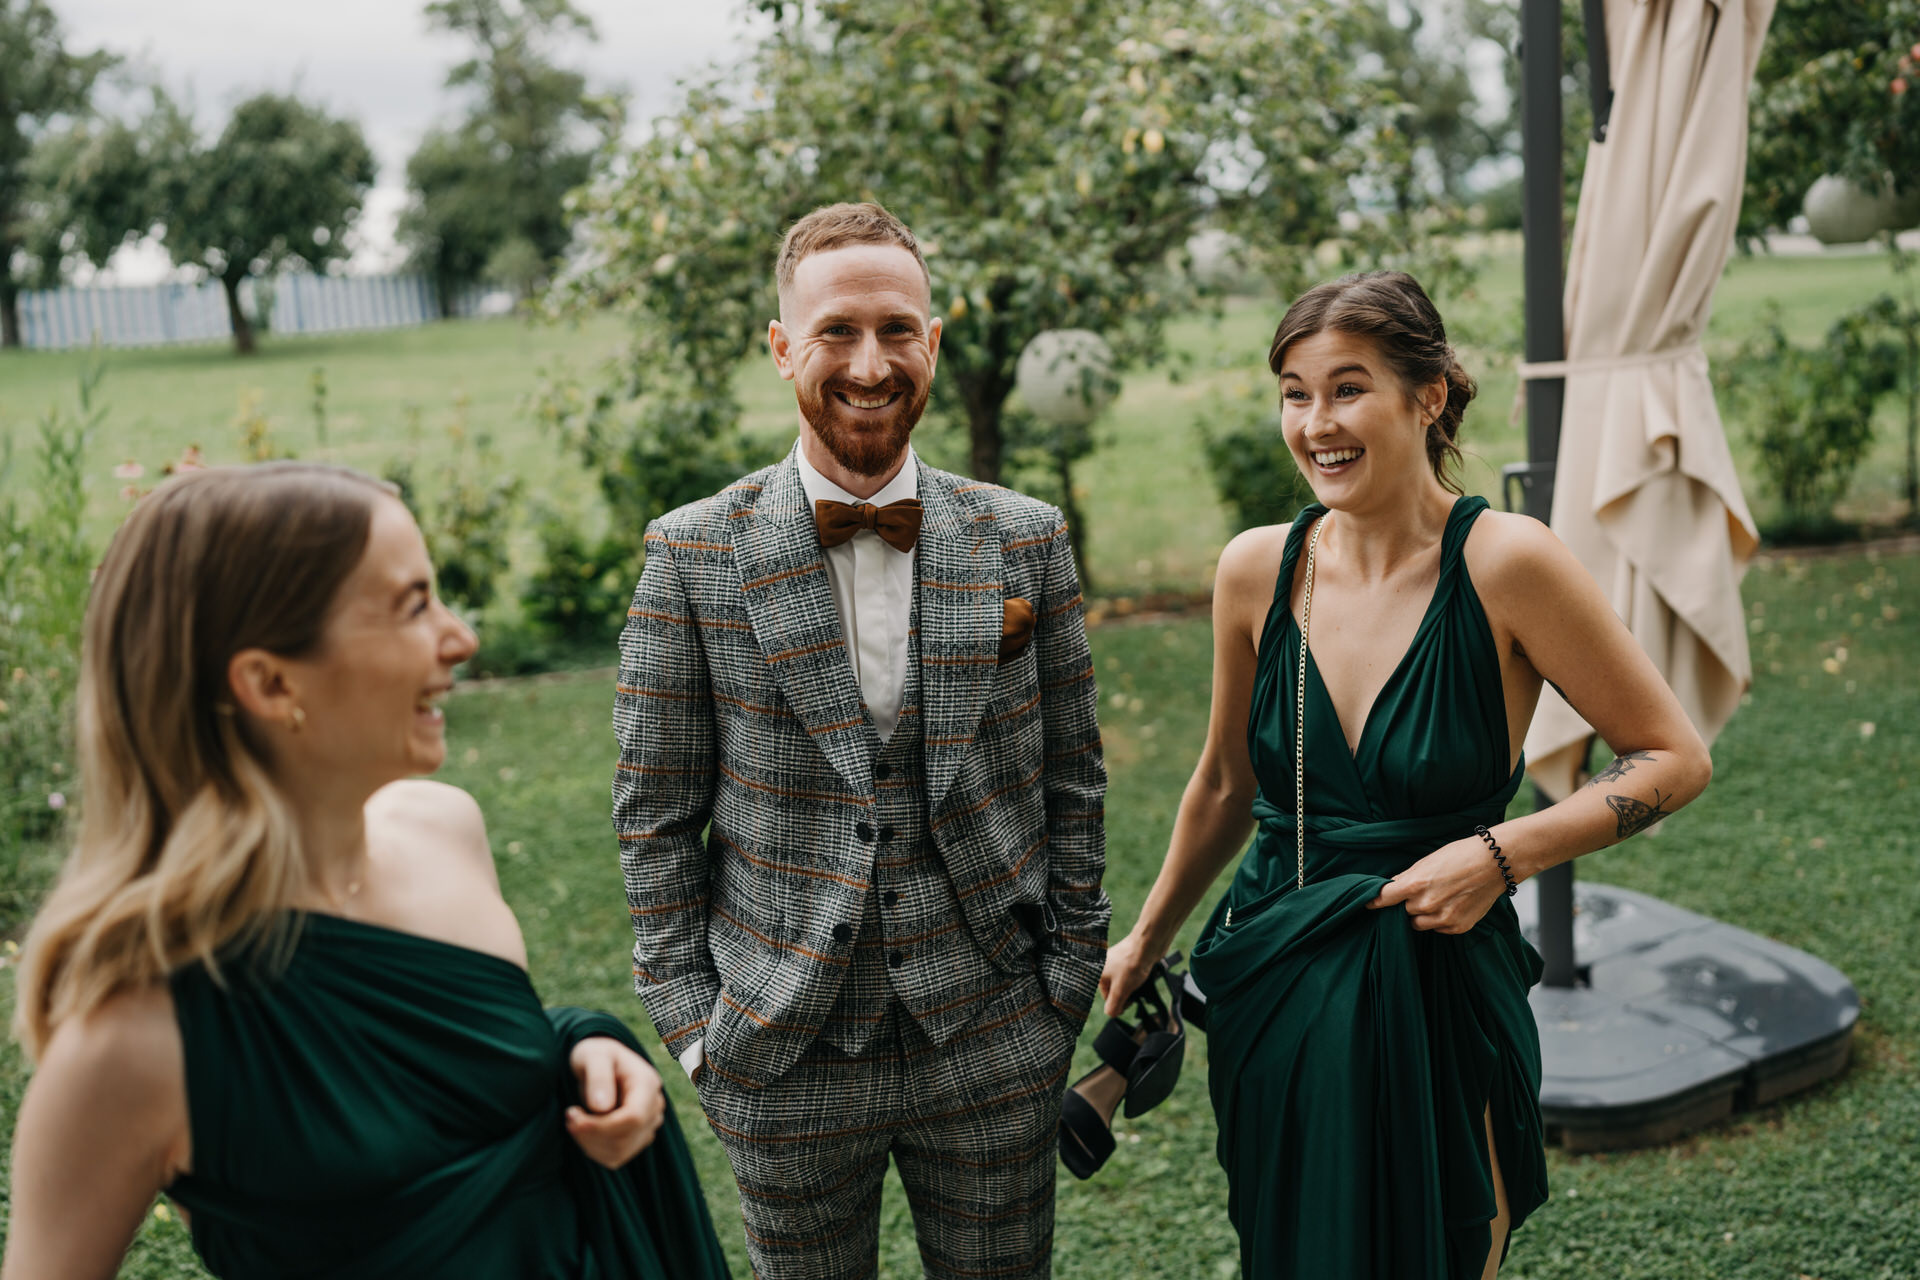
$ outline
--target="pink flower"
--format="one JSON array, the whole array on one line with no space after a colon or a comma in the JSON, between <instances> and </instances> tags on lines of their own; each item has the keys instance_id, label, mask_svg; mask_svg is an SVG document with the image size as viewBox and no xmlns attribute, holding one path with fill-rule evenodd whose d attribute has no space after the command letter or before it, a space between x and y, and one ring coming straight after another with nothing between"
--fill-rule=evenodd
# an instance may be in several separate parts
<instances>
[{"instance_id":1,"label":"pink flower","mask_svg":"<svg viewBox=\"0 0 1920 1280\"><path fill-rule=\"evenodd\" d=\"M136 502L145 494L138 486L130 484L122 488L119 495L125 502Z\"/></svg>"},{"instance_id":2,"label":"pink flower","mask_svg":"<svg viewBox=\"0 0 1920 1280\"><path fill-rule=\"evenodd\" d=\"M188 447L182 454L174 469L179 472L183 472L204 469L204 465L201 449L196 445Z\"/></svg>"},{"instance_id":3,"label":"pink flower","mask_svg":"<svg viewBox=\"0 0 1920 1280\"><path fill-rule=\"evenodd\" d=\"M1891 82L1890 86L1891 92L1895 95L1900 95L1905 93L1909 87L1908 81L1903 77L1896 77Z\"/></svg>"},{"instance_id":4,"label":"pink flower","mask_svg":"<svg viewBox=\"0 0 1920 1280\"><path fill-rule=\"evenodd\" d=\"M145 473L144 467L137 460L129 459L113 468L114 478L131 481L141 478Z\"/></svg>"},{"instance_id":5,"label":"pink flower","mask_svg":"<svg viewBox=\"0 0 1920 1280\"><path fill-rule=\"evenodd\" d=\"M1911 48L1909 52L1912 59L1916 61L1920 61L1920 43L1915 43Z\"/></svg>"},{"instance_id":6,"label":"pink flower","mask_svg":"<svg viewBox=\"0 0 1920 1280\"><path fill-rule=\"evenodd\" d=\"M55 810L63 810L66 805L66 799L63 793L55 791L49 794L47 800L49 808Z\"/></svg>"}]
</instances>

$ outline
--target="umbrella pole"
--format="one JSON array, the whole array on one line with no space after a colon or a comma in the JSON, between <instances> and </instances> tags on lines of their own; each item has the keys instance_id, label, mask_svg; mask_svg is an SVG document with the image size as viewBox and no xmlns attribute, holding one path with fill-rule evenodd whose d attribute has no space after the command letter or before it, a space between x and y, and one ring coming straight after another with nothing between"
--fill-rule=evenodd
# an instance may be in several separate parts
<instances>
[{"instance_id":1,"label":"umbrella pole","mask_svg":"<svg viewBox=\"0 0 1920 1280\"><path fill-rule=\"evenodd\" d=\"M1560 0L1521 0L1521 86L1525 326L1525 358L1530 362L1556 362L1565 358L1563 247L1562 68ZM1525 513L1545 523L1551 521L1553 481L1564 400L1564 379L1533 379L1525 383L1529 462L1509 471L1522 487ZM1578 977L1573 946L1573 869L1569 862L1538 875L1540 950L1544 964L1543 983L1555 987L1573 987ZM1539 808L1549 799L1536 791Z\"/></svg>"}]
</instances>

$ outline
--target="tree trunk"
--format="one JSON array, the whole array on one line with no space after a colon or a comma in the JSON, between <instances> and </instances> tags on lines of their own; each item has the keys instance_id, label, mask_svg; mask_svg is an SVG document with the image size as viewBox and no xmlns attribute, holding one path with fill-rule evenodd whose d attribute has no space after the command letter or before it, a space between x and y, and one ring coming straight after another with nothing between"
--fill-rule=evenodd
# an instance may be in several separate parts
<instances>
[{"instance_id":1,"label":"tree trunk","mask_svg":"<svg viewBox=\"0 0 1920 1280\"><path fill-rule=\"evenodd\" d=\"M10 281L0 281L0 349L14 349L20 347L22 341L18 310L18 291ZM4 262L0 262L0 268L4 268Z\"/></svg>"},{"instance_id":2,"label":"tree trunk","mask_svg":"<svg viewBox=\"0 0 1920 1280\"><path fill-rule=\"evenodd\" d=\"M228 307L231 328L233 335L236 354L244 356L254 354L256 347L253 329L242 308L238 292L239 285L245 277L243 273L239 275L225 275L221 280Z\"/></svg>"},{"instance_id":3,"label":"tree trunk","mask_svg":"<svg viewBox=\"0 0 1920 1280\"><path fill-rule=\"evenodd\" d=\"M1067 523L1071 550L1083 598L1092 596L1094 589L1085 553L1085 528L1073 486L1071 458L1065 449L1060 449L1056 454L1058 480L1061 488L1061 509Z\"/></svg>"},{"instance_id":4,"label":"tree trunk","mask_svg":"<svg viewBox=\"0 0 1920 1280\"><path fill-rule=\"evenodd\" d=\"M971 449L970 474L974 479L993 484L999 484L1002 458L1001 411L1003 401L967 396L966 400Z\"/></svg>"}]
</instances>

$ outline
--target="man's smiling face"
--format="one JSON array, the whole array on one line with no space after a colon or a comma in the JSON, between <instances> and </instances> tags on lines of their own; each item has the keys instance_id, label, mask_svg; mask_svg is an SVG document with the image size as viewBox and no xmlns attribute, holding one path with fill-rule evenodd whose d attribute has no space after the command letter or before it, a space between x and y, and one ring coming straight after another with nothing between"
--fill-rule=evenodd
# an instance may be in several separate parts
<instances>
[{"instance_id":1,"label":"man's smiling face","mask_svg":"<svg viewBox=\"0 0 1920 1280\"><path fill-rule=\"evenodd\" d=\"M928 282L919 263L909 250L894 244L861 244L811 254L796 265L790 285L781 294L781 318L769 327L769 341L780 376L793 382L804 434L811 434L835 463L856 477L881 477L896 468L930 395L941 330L940 320L931 318Z\"/></svg>"}]
</instances>

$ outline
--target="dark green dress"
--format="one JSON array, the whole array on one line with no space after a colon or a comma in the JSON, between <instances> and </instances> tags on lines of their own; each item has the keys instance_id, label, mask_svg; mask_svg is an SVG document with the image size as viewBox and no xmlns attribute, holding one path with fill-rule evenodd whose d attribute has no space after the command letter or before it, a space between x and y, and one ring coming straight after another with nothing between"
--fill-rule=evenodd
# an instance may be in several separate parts
<instances>
[{"instance_id":1,"label":"dark green dress","mask_svg":"<svg viewBox=\"0 0 1920 1280\"><path fill-rule=\"evenodd\" d=\"M1490 629L1463 562L1462 545L1485 500L1463 497L1449 514L1435 595L1406 655L1381 691L1352 755L1309 651L1306 702L1306 886L1296 890L1294 728L1300 635L1288 601L1306 527L1326 509L1311 505L1292 526L1258 656L1247 743L1259 787L1256 838L1194 951L1193 973L1209 997L1209 1082L1219 1124L1218 1155L1230 1179L1230 1214L1242 1241L1242 1275L1263 1280L1461 1280L1482 1274L1495 1208L1482 1116L1489 1109L1514 1227L1546 1199L1538 1037L1526 997L1540 966L1504 896L1470 933L1455 936L1415 931L1404 909L1366 910L1388 878L1440 846L1500 820L1516 789L1499 666Z\"/></svg>"},{"instance_id":2,"label":"dark green dress","mask_svg":"<svg viewBox=\"0 0 1920 1280\"><path fill-rule=\"evenodd\" d=\"M589 1161L563 1129L563 1109L577 1099L567 1053L583 1037L608 1034L639 1050L629 1029L609 1015L574 1009L544 1010L524 970L499 956L331 915L309 914L284 969L242 960L222 966L223 989L198 964L180 969L171 983L185 1054L193 1170L167 1190L191 1214L193 1242L208 1270L227 1280L720 1280L728 1275L684 1141L671 1112L652 1144L618 1173Z\"/></svg>"}]
</instances>

